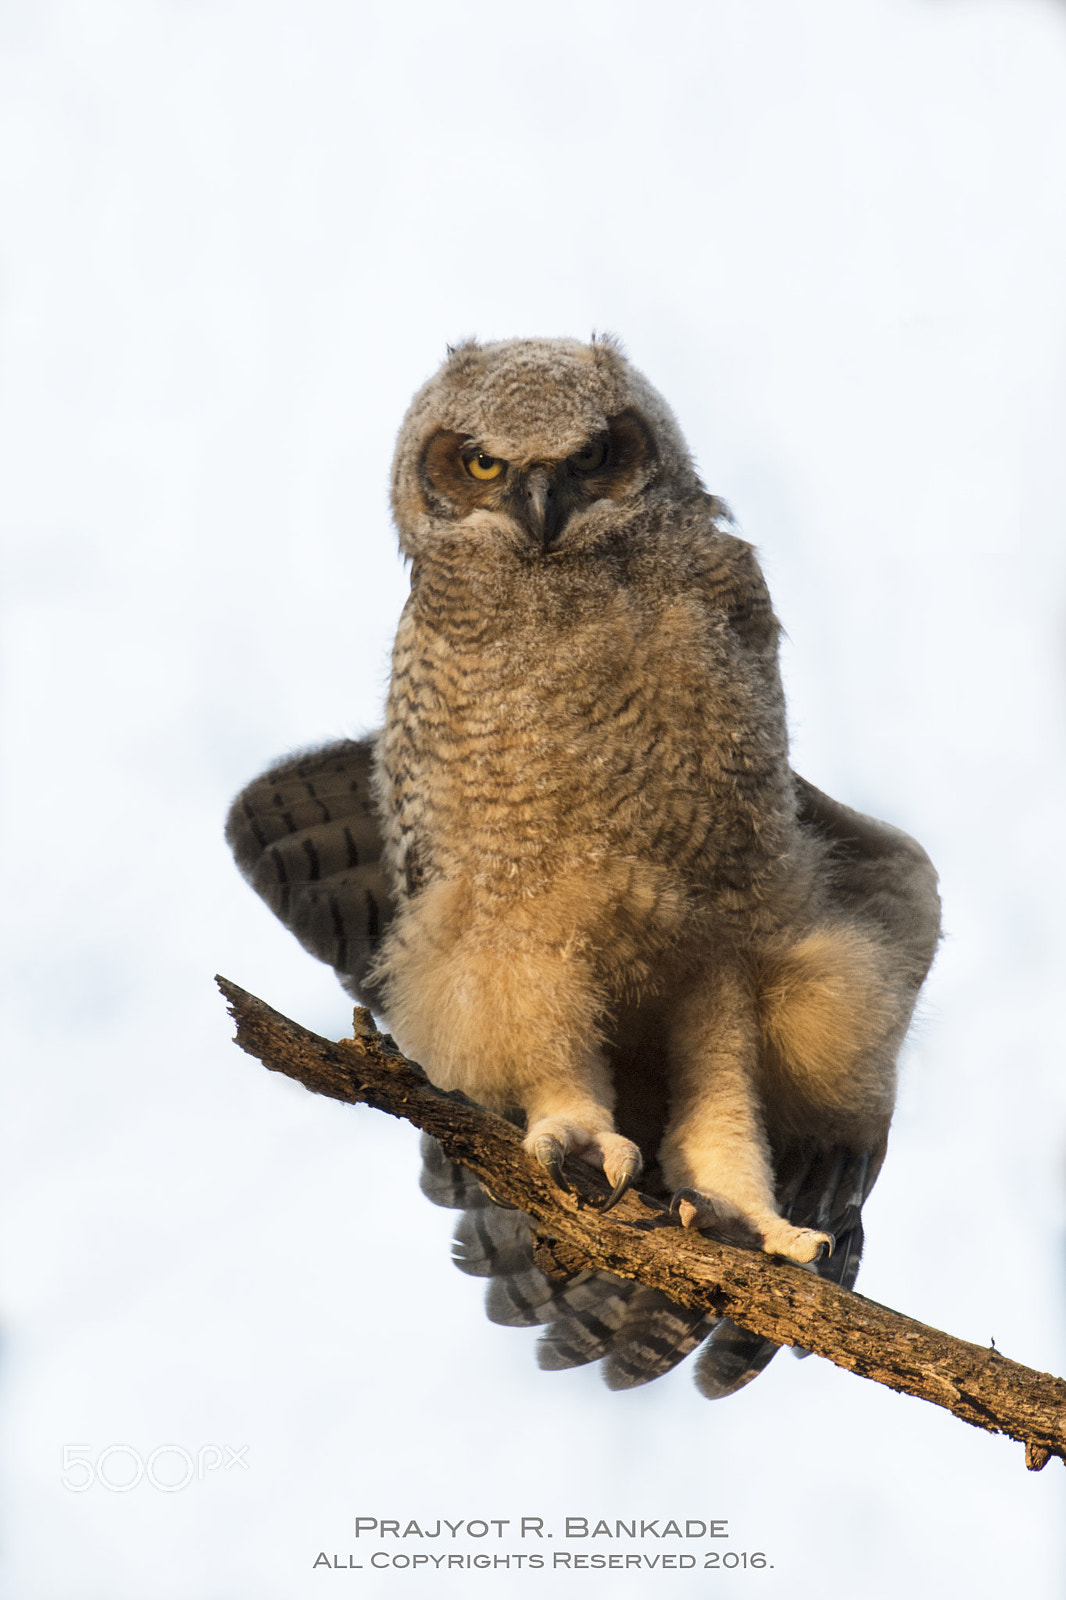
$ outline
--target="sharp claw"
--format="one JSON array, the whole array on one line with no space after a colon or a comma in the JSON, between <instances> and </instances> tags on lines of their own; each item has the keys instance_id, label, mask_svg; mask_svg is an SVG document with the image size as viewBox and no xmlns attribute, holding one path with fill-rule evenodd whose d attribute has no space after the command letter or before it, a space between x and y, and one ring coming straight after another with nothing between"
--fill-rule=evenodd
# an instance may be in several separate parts
<instances>
[{"instance_id":1,"label":"sharp claw","mask_svg":"<svg viewBox=\"0 0 1066 1600\"><path fill-rule=\"evenodd\" d=\"M550 1135L544 1134L536 1140L534 1154L537 1161L548 1173L556 1185L565 1193L571 1192L563 1171L564 1152L560 1142Z\"/></svg>"},{"instance_id":2,"label":"sharp claw","mask_svg":"<svg viewBox=\"0 0 1066 1600\"><path fill-rule=\"evenodd\" d=\"M828 1259L832 1257L836 1243L835 1235L829 1234L827 1242L820 1246L819 1253L815 1260Z\"/></svg>"},{"instance_id":3,"label":"sharp claw","mask_svg":"<svg viewBox=\"0 0 1066 1600\"><path fill-rule=\"evenodd\" d=\"M624 1173L615 1185L610 1195L606 1201L600 1208L600 1215L605 1214L613 1208L632 1185L634 1180L634 1175L630 1173Z\"/></svg>"},{"instance_id":4,"label":"sharp claw","mask_svg":"<svg viewBox=\"0 0 1066 1600\"><path fill-rule=\"evenodd\" d=\"M698 1207L702 1197L694 1190L690 1188L681 1188L676 1191L671 1200L669 1210L672 1215L679 1216L681 1202L686 1201Z\"/></svg>"}]
</instances>

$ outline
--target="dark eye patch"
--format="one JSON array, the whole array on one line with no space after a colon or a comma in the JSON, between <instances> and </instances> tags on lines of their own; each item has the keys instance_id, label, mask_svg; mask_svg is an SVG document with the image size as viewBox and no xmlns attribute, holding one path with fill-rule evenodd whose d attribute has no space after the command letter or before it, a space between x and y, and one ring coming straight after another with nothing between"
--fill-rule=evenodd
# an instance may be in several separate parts
<instances>
[{"instance_id":1,"label":"dark eye patch","mask_svg":"<svg viewBox=\"0 0 1066 1600\"><path fill-rule=\"evenodd\" d=\"M643 419L636 411L626 410L608 421L608 465L612 482L618 493L609 488L604 492L613 498L620 498L622 493L632 490L634 477L642 473L646 482L653 474L658 460L658 453L651 433Z\"/></svg>"},{"instance_id":2,"label":"dark eye patch","mask_svg":"<svg viewBox=\"0 0 1066 1600\"><path fill-rule=\"evenodd\" d=\"M479 478L471 469L471 463L496 460L477 449L468 436L450 430L437 430L426 442L422 452L420 476L424 495L430 503L441 498L465 512L484 506L496 505L496 492L507 475L507 463L501 463L502 470L488 478Z\"/></svg>"},{"instance_id":3,"label":"dark eye patch","mask_svg":"<svg viewBox=\"0 0 1066 1600\"><path fill-rule=\"evenodd\" d=\"M591 474L600 470L607 464L609 457L609 437L605 436L591 440L580 450L569 456L567 465L579 475Z\"/></svg>"}]
</instances>

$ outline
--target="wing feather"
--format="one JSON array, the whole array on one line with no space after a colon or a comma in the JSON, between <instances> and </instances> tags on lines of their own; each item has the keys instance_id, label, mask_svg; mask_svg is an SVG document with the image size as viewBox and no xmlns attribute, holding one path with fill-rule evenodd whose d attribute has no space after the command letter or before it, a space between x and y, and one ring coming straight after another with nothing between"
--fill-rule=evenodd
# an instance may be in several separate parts
<instances>
[{"instance_id":1,"label":"wing feather","mask_svg":"<svg viewBox=\"0 0 1066 1600\"><path fill-rule=\"evenodd\" d=\"M334 967L346 989L363 1004L374 1006L381 998L370 972L392 913L392 897L383 859L383 844L372 789L375 738L345 740L292 757L268 770L244 789L231 806L225 834L241 871L269 907L310 953Z\"/></svg>"}]
</instances>

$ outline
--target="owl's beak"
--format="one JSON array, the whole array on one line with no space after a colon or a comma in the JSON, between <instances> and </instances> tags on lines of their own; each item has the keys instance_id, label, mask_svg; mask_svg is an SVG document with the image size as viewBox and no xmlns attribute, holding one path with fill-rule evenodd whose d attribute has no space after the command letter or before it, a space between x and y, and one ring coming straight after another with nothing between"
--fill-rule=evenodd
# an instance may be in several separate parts
<instances>
[{"instance_id":1,"label":"owl's beak","mask_svg":"<svg viewBox=\"0 0 1066 1600\"><path fill-rule=\"evenodd\" d=\"M523 474L520 492L520 508L523 521L531 533L541 542L544 549L549 549L557 537L565 520L565 514L560 502L552 472L544 466L534 465Z\"/></svg>"}]
</instances>

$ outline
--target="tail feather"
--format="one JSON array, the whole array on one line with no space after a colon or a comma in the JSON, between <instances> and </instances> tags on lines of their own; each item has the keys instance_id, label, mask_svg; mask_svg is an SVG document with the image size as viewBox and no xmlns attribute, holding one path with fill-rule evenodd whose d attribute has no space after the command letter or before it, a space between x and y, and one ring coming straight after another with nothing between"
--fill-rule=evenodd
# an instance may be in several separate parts
<instances>
[{"instance_id":1,"label":"tail feather","mask_svg":"<svg viewBox=\"0 0 1066 1600\"><path fill-rule=\"evenodd\" d=\"M530 1265L527 1269L492 1278L486 1294L485 1309L489 1320L500 1325L518 1327L536 1326L553 1320L555 1297L560 1293L560 1285L550 1279L532 1263L532 1242L530 1237Z\"/></svg>"},{"instance_id":2,"label":"tail feather","mask_svg":"<svg viewBox=\"0 0 1066 1600\"><path fill-rule=\"evenodd\" d=\"M468 1275L479 1277L503 1277L527 1271L533 1263L529 1219L521 1212L499 1209L491 1205L466 1210L458 1222L453 1238L453 1261L457 1268Z\"/></svg>"},{"instance_id":3,"label":"tail feather","mask_svg":"<svg viewBox=\"0 0 1066 1600\"><path fill-rule=\"evenodd\" d=\"M423 1193L433 1204L450 1209L478 1209L491 1203L473 1174L446 1157L438 1141L428 1134L422 1134L421 1141L422 1169L419 1184Z\"/></svg>"},{"instance_id":4,"label":"tail feather","mask_svg":"<svg viewBox=\"0 0 1066 1600\"><path fill-rule=\"evenodd\" d=\"M624 1323L606 1356L603 1376L609 1388L619 1390L642 1385L670 1371L704 1341L717 1322L715 1317L677 1305L660 1291L641 1286L630 1299Z\"/></svg>"},{"instance_id":5,"label":"tail feather","mask_svg":"<svg viewBox=\"0 0 1066 1600\"><path fill-rule=\"evenodd\" d=\"M713 1331L697 1361L694 1373L696 1385L705 1398L714 1400L726 1397L738 1391L761 1373L777 1353L778 1345L724 1320Z\"/></svg>"},{"instance_id":6,"label":"tail feather","mask_svg":"<svg viewBox=\"0 0 1066 1600\"><path fill-rule=\"evenodd\" d=\"M596 1273L582 1280L572 1280L557 1297L552 1322L539 1341L537 1351L538 1364L545 1370L561 1370L591 1363L608 1355L627 1319L628 1307L637 1285L606 1273Z\"/></svg>"}]
</instances>

